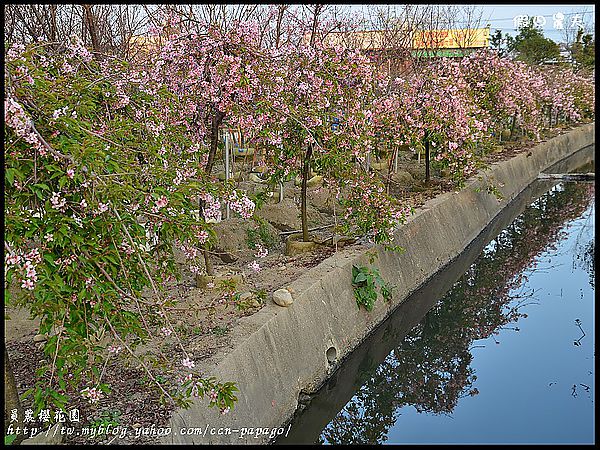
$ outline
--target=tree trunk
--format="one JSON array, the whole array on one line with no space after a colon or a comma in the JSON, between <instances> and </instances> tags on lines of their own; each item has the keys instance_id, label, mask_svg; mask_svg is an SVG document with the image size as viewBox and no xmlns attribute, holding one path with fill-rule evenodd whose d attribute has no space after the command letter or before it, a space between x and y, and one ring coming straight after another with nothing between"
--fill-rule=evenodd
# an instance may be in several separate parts
<instances>
[{"instance_id":1,"label":"tree trunk","mask_svg":"<svg viewBox=\"0 0 600 450\"><path fill-rule=\"evenodd\" d=\"M57 5L50 5L50 40L54 43L57 39L58 34L56 17L57 9Z\"/></svg>"},{"instance_id":2,"label":"tree trunk","mask_svg":"<svg viewBox=\"0 0 600 450\"><path fill-rule=\"evenodd\" d=\"M203 253L205 265L205 269L208 276L214 276L214 268L211 261L210 262L210 257L209 253L208 244L206 244Z\"/></svg>"},{"instance_id":3,"label":"tree trunk","mask_svg":"<svg viewBox=\"0 0 600 450\"><path fill-rule=\"evenodd\" d=\"M427 185L430 181L430 143L429 138L425 138L425 181Z\"/></svg>"},{"instance_id":4,"label":"tree trunk","mask_svg":"<svg viewBox=\"0 0 600 450\"><path fill-rule=\"evenodd\" d=\"M395 160L397 156L398 148L397 146L394 146L394 150L391 152L391 156L388 165L388 171L386 181L386 193L389 194L390 190L390 185L391 181L394 171Z\"/></svg>"},{"instance_id":5,"label":"tree trunk","mask_svg":"<svg viewBox=\"0 0 600 450\"><path fill-rule=\"evenodd\" d=\"M13 428L19 427L23 429L24 410L21 404L16 383L14 376L7 349L5 343L5 352L4 365L5 379L4 383L5 389L5 402L4 407L6 416L8 417L8 421L5 420L5 433L10 423L10 419L11 411L16 409L17 411L18 418L13 424ZM25 439L25 434L21 432L17 436L13 443L13 445L21 443Z\"/></svg>"},{"instance_id":6,"label":"tree trunk","mask_svg":"<svg viewBox=\"0 0 600 450\"><path fill-rule=\"evenodd\" d=\"M210 140L210 147L207 164L204 172L208 175L211 174L215 159L216 153L218 148L219 130L224 117L223 112L216 110L212 116ZM214 276L214 268L210 260L210 256L209 252L210 248L208 244L206 244L203 253L206 272L208 276ZM204 200L200 199L199 204L199 209L202 216L204 219L204 210L205 204Z\"/></svg>"},{"instance_id":7,"label":"tree trunk","mask_svg":"<svg viewBox=\"0 0 600 450\"><path fill-rule=\"evenodd\" d=\"M510 131L510 135L509 140L511 141L513 140L514 132L516 124L516 116L513 116L512 118L512 122Z\"/></svg>"},{"instance_id":8,"label":"tree trunk","mask_svg":"<svg viewBox=\"0 0 600 450\"><path fill-rule=\"evenodd\" d=\"M219 129L223 121L224 117L224 113L216 109L212 116L211 130L210 139L210 149L207 164L205 171L207 175L210 175L213 167L218 146L219 133Z\"/></svg>"},{"instance_id":9,"label":"tree trunk","mask_svg":"<svg viewBox=\"0 0 600 450\"><path fill-rule=\"evenodd\" d=\"M97 24L95 23L93 14L91 9L92 5L88 4L83 4L85 21L90 35L92 46L94 52L100 52L100 44L98 35Z\"/></svg>"},{"instance_id":10,"label":"tree trunk","mask_svg":"<svg viewBox=\"0 0 600 450\"><path fill-rule=\"evenodd\" d=\"M314 7L313 17L311 31L310 44L308 44L312 47L316 46L315 45L315 40L318 27L318 22L319 16L323 7L323 5L316 4Z\"/></svg>"},{"instance_id":11,"label":"tree trunk","mask_svg":"<svg viewBox=\"0 0 600 450\"><path fill-rule=\"evenodd\" d=\"M302 172L301 199L301 216L303 239L304 243L309 241L307 217L307 183L310 170L310 161L312 154L313 148L313 144L309 144L309 146L305 156L304 161Z\"/></svg>"}]
</instances>

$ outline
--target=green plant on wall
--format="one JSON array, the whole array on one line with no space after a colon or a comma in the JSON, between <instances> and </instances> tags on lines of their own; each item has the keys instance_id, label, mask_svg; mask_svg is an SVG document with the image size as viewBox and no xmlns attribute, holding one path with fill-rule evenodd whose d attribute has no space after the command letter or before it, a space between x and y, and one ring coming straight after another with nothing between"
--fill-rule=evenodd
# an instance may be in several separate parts
<instances>
[{"instance_id":1,"label":"green plant on wall","mask_svg":"<svg viewBox=\"0 0 600 450\"><path fill-rule=\"evenodd\" d=\"M377 288L378 286L385 301L388 302L391 300L394 287L383 280L378 269L367 266L358 267L353 265L352 270L352 284L354 289L354 293L359 309L362 304L367 311L372 311L377 297Z\"/></svg>"},{"instance_id":2,"label":"green plant on wall","mask_svg":"<svg viewBox=\"0 0 600 450\"><path fill-rule=\"evenodd\" d=\"M504 187L504 183L495 184L493 180L486 180L485 191L486 192L495 196L498 201L501 201L505 198L501 191L500 188ZM480 192L484 190L482 187L475 188L475 192ZM478 179L483 181L483 177L479 176Z\"/></svg>"}]
</instances>

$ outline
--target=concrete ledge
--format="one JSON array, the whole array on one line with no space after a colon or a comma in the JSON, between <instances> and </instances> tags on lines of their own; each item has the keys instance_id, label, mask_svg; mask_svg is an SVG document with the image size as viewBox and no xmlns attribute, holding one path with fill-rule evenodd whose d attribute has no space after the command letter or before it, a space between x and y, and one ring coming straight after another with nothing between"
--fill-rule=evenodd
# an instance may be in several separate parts
<instances>
[{"instance_id":1,"label":"concrete ledge","mask_svg":"<svg viewBox=\"0 0 600 450\"><path fill-rule=\"evenodd\" d=\"M536 178L539 173L581 149L595 144L595 130L592 122L541 144L509 160L494 165L483 173L468 181L466 187L458 192L446 193L429 201L395 232L394 242L407 250L401 254L386 252L377 246L371 249L349 249L335 254L289 285L294 291L294 304L286 308L271 304L252 316L245 318L236 331L233 349L209 361L202 369L206 374L237 382L240 390L236 407L227 415L221 416L216 409L206 407L207 401L197 401L188 410L175 410L170 425L174 432L163 442L176 443L266 443L269 435L240 437L239 431L226 435L215 434L220 426L232 429L280 427L294 415L301 392L315 392L343 359L412 292L461 253L481 232L503 208ZM380 296L373 311L368 312L356 305L351 284L351 265L369 265L369 250L379 255L373 264L379 268L384 279L397 286L392 302L386 304ZM181 427L205 429L209 425L207 435L179 435ZM503 195L502 201L486 190L491 182ZM209 434L214 426L215 435Z\"/></svg>"}]
</instances>

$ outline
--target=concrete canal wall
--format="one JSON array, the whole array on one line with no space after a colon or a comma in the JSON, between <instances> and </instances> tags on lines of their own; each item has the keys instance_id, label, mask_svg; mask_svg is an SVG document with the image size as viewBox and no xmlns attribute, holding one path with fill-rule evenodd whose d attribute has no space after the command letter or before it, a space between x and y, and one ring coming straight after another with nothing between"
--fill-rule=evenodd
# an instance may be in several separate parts
<instances>
[{"instance_id":1,"label":"concrete canal wall","mask_svg":"<svg viewBox=\"0 0 600 450\"><path fill-rule=\"evenodd\" d=\"M581 127L542 143L511 159L492 165L488 170L468 181L463 190L443 194L429 201L395 232L394 243L407 249L402 253L385 252L377 247L345 250L337 253L289 284L295 301L291 306L284 308L271 303L254 315L244 318L235 329L233 347L211 359L202 369L208 375L237 382L240 391L235 409L222 417L215 408L206 408L207 401L198 401L187 410L176 410L171 420L172 434L164 441L170 443L266 443L272 430L288 422L296 410L301 392L315 392L345 357L412 292L461 253L474 240L499 212L543 171L580 150L595 144L594 123ZM377 257L372 264L380 269L383 279L397 286L392 300L389 304L379 298L372 312L357 307L351 284L351 266L369 265L369 253L376 253ZM496 194L487 189L492 185L497 189ZM194 435L179 433L182 428ZM257 438L257 428L261 429Z\"/></svg>"}]
</instances>

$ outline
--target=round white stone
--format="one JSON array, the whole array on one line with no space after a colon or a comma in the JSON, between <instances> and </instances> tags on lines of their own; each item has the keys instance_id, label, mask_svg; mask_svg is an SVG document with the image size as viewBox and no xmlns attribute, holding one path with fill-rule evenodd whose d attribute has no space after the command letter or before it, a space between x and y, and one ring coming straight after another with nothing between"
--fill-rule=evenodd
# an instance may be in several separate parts
<instances>
[{"instance_id":1,"label":"round white stone","mask_svg":"<svg viewBox=\"0 0 600 450\"><path fill-rule=\"evenodd\" d=\"M280 306L285 307L289 306L293 303L293 299L291 293L286 289L277 289L273 294L273 301Z\"/></svg>"}]
</instances>

